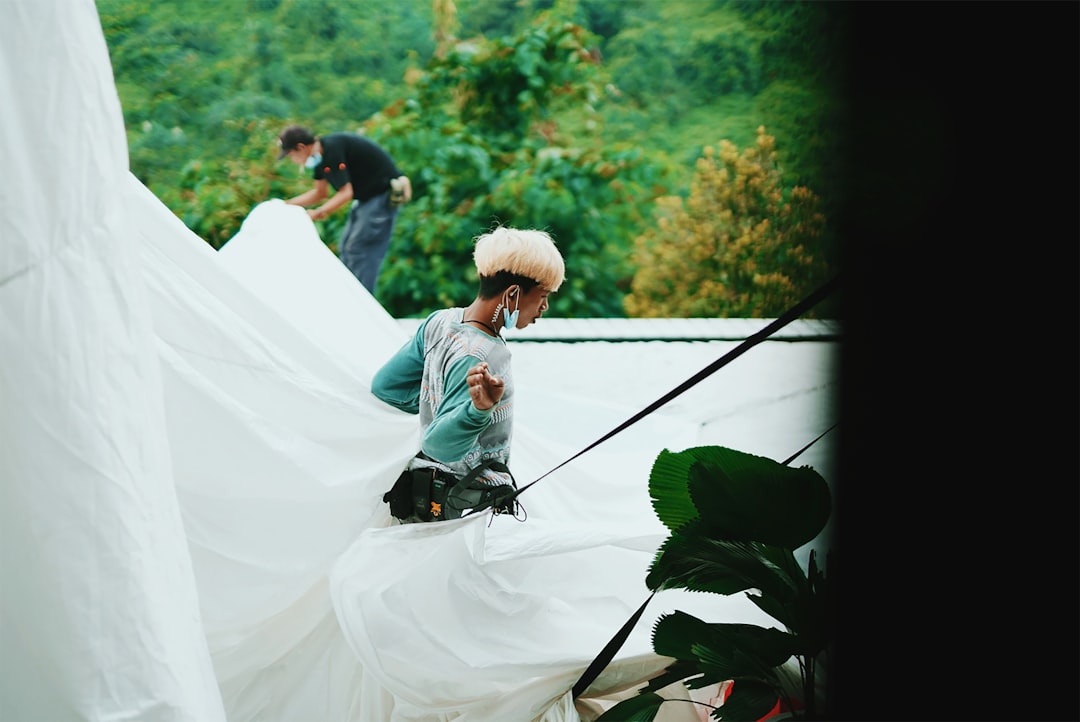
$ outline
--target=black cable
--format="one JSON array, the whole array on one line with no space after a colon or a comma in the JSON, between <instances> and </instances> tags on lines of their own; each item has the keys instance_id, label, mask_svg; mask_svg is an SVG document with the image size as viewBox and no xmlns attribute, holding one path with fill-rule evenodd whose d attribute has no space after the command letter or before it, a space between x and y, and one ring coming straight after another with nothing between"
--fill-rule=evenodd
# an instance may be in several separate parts
<instances>
[{"instance_id":1,"label":"black cable","mask_svg":"<svg viewBox=\"0 0 1080 722\"><path fill-rule=\"evenodd\" d=\"M837 422L823 432L783 462L781 464L787 466L799 456L836 427L838 423Z\"/></svg>"},{"instance_id":2,"label":"black cable","mask_svg":"<svg viewBox=\"0 0 1080 722\"><path fill-rule=\"evenodd\" d=\"M712 374L799 317L834 291L839 284L839 276L834 278L805 298L758 332L752 335L726 354L597 440L505 498L505 502L513 502L521 493L558 469L632 425ZM624 643L656 592L654 590L637 610L623 625L585 670L572 689L572 698L577 699L607 666ZM785 461L787 465L834 428L836 423ZM470 511L462 516L467 516L483 509Z\"/></svg>"},{"instance_id":3,"label":"black cable","mask_svg":"<svg viewBox=\"0 0 1080 722\"><path fill-rule=\"evenodd\" d=\"M613 637L597 657L592 662L572 688L572 699L577 699L588 687L608 664L615 653L621 647L643 613L648 603L655 595L655 590L649 596Z\"/></svg>"},{"instance_id":4,"label":"black cable","mask_svg":"<svg viewBox=\"0 0 1080 722\"><path fill-rule=\"evenodd\" d=\"M508 501L515 500L521 493L552 473L635 423L681 394L756 345L766 340L774 333L798 318L834 291L839 285L840 277L838 276L819 288L762 329L746 339L736 347L660 398L653 402L617 427L548 471L533 481L523 486L506 499Z\"/></svg>"},{"instance_id":5,"label":"black cable","mask_svg":"<svg viewBox=\"0 0 1080 722\"><path fill-rule=\"evenodd\" d=\"M627 427L708 376L802 314L833 291L838 283L838 278L834 278L766 327L746 340L734 349L618 427L534 481L518 490L515 496L565 464L583 454ZM654 590L634 614L624 624L590 664L572 688L572 699L577 699L608 665L625 642L656 592ZM836 423L785 461L787 465L834 428Z\"/></svg>"}]
</instances>

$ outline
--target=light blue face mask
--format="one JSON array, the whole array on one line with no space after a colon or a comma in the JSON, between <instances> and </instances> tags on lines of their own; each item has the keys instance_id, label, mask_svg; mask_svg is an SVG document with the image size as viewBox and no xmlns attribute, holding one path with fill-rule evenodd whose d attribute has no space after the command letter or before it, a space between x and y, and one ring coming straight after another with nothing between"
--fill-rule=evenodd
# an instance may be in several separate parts
<instances>
[{"instance_id":1,"label":"light blue face mask","mask_svg":"<svg viewBox=\"0 0 1080 722\"><path fill-rule=\"evenodd\" d=\"M519 310L516 306L514 311L510 313L508 306L503 308L503 313L504 327L509 328L515 328L519 317Z\"/></svg>"},{"instance_id":2,"label":"light blue face mask","mask_svg":"<svg viewBox=\"0 0 1080 722\"><path fill-rule=\"evenodd\" d=\"M314 169L322 160L322 155L316 152L311 154L307 159L304 164L305 168L310 169Z\"/></svg>"}]
</instances>

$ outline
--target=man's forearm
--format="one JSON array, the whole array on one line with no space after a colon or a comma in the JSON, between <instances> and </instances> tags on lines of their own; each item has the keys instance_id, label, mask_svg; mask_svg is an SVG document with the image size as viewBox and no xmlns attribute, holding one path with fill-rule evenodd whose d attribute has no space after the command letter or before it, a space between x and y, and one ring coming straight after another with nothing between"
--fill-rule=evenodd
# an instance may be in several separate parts
<instances>
[{"instance_id":1,"label":"man's forearm","mask_svg":"<svg viewBox=\"0 0 1080 722\"><path fill-rule=\"evenodd\" d=\"M319 201L322 197L317 189L311 189L285 201L286 204L297 205L303 207L308 206Z\"/></svg>"},{"instance_id":2,"label":"man's forearm","mask_svg":"<svg viewBox=\"0 0 1080 722\"><path fill-rule=\"evenodd\" d=\"M346 184L333 196L323 204L317 208L312 210L311 216L315 219L322 219L351 202L353 196L351 184Z\"/></svg>"}]
</instances>

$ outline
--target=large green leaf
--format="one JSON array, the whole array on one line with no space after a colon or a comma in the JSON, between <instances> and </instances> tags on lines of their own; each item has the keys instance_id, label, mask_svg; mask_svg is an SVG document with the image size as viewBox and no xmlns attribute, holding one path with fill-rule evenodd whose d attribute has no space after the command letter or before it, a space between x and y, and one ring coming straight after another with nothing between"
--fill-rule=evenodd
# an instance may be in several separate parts
<instances>
[{"instance_id":1,"label":"large green leaf","mask_svg":"<svg viewBox=\"0 0 1080 722\"><path fill-rule=\"evenodd\" d=\"M744 624L720 623L708 623L684 612L677 611L661 616L653 629L653 645L655 653L683 660L698 660L703 670L717 681L743 676L771 678L773 668L787 661L795 652L798 642L794 636L780 630Z\"/></svg>"},{"instance_id":2,"label":"large green leaf","mask_svg":"<svg viewBox=\"0 0 1080 722\"><path fill-rule=\"evenodd\" d=\"M652 467L649 484L654 508L660 520L673 531L697 517L708 525L710 535L723 539L753 541L795 549L812 540L823 528L831 511L831 499L828 486L822 477L810 467L791 468L770 459L718 446L693 447L681 452L661 451Z\"/></svg>"},{"instance_id":3,"label":"large green leaf","mask_svg":"<svg viewBox=\"0 0 1080 722\"><path fill-rule=\"evenodd\" d=\"M756 679L734 679L729 695L723 704L710 715L713 719L736 722L754 722L765 716L775 705L779 698L774 686Z\"/></svg>"},{"instance_id":4,"label":"large green leaf","mask_svg":"<svg viewBox=\"0 0 1080 722\"><path fill-rule=\"evenodd\" d=\"M674 658L678 660L685 660L696 659L692 652L692 644L706 633L707 623L687 613L680 611L676 611L668 614L662 614L654 625L653 633L653 649L657 654Z\"/></svg>"},{"instance_id":5,"label":"large green leaf","mask_svg":"<svg viewBox=\"0 0 1080 722\"><path fill-rule=\"evenodd\" d=\"M653 506L659 520L672 530L677 529L692 520L698 518L698 512L690 495L689 484L689 468L698 457L699 449L704 447L698 447L679 452L672 452L665 449L660 452L653 464L649 479L649 489Z\"/></svg>"},{"instance_id":6,"label":"large green leaf","mask_svg":"<svg viewBox=\"0 0 1080 722\"><path fill-rule=\"evenodd\" d=\"M653 692L644 692L620 702L605 712L597 718L597 722L651 722L655 717L660 707L666 700Z\"/></svg>"},{"instance_id":7,"label":"large green leaf","mask_svg":"<svg viewBox=\"0 0 1080 722\"><path fill-rule=\"evenodd\" d=\"M810 467L791 468L766 458L729 450L720 450L719 459L704 459L691 466L689 483L691 495L702 519L713 529L716 536L748 541L752 540L793 550L810 541L822 531L831 510L831 500L828 487L823 478Z\"/></svg>"},{"instance_id":8,"label":"large green leaf","mask_svg":"<svg viewBox=\"0 0 1080 722\"><path fill-rule=\"evenodd\" d=\"M683 612L677 611L659 618L653 632L653 644L655 652L678 659L647 686L646 690L657 690L681 679L691 690L730 680L734 682L732 693L719 711L712 713L715 719L758 720L772 708L783 693L783 687L776 669L793 657L800 643L795 636L779 630L743 624L708 623Z\"/></svg>"},{"instance_id":9,"label":"large green leaf","mask_svg":"<svg viewBox=\"0 0 1080 722\"><path fill-rule=\"evenodd\" d=\"M658 691L676 682L682 682L690 688L695 688L694 680L702 675L697 660L677 660L664 669L662 673L650 679L642 691Z\"/></svg>"},{"instance_id":10,"label":"large green leaf","mask_svg":"<svg viewBox=\"0 0 1080 722\"><path fill-rule=\"evenodd\" d=\"M775 669L789 660L797 651L800 642L794 635L780 630L749 625L725 623L713 623L709 625L707 636L691 645L691 651L699 661L703 675L719 680L749 677L766 681L780 689L780 685Z\"/></svg>"},{"instance_id":11,"label":"large green leaf","mask_svg":"<svg viewBox=\"0 0 1080 722\"><path fill-rule=\"evenodd\" d=\"M754 543L719 540L708 536L708 527L700 520L694 520L681 527L662 544L650 567L645 583L652 589L680 588L728 595L745 591L757 606L788 628L799 628L797 622L805 613L798 608L807 604L811 591L805 574L791 550Z\"/></svg>"},{"instance_id":12,"label":"large green leaf","mask_svg":"<svg viewBox=\"0 0 1080 722\"><path fill-rule=\"evenodd\" d=\"M805 578L800 567L787 563L776 551L791 555L789 551L765 547L756 543L721 540L708 536L706 527L698 520L685 525L675 532L661 545L647 575L646 582L650 589L681 588L727 595L749 590L756 589L785 603L799 593L799 589L805 586Z\"/></svg>"},{"instance_id":13,"label":"large green leaf","mask_svg":"<svg viewBox=\"0 0 1080 722\"><path fill-rule=\"evenodd\" d=\"M809 657L816 656L828 646L832 637L834 627L833 610L833 591L829 580L817 565L816 554L812 549L808 564L808 584L803 594L788 607L791 617L784 622L788 629L798 634L800 641L799 654Z\"/></svg>"},{"instance_id":14,"label":"large green leaf","mask_svg":"<svg viewBox=\"0 0 1080 722\"><path fill-rule=\"evenodd\" d=\"M723 594L746 593L750 600L784 626L787 631L742 624L708 623L680 611L660 617L653 631L653 651L677 660L645 688L653 692L680 679L690 690L729 680L735 683L726 702L710 716L717 720L759 720L786 694L779 670L794 657L798 657L803 689L813 689L815 658L828 647L832 636L831 587L813 549L805 571L792 552L821 534L832 508L828 484L810 467L793 469L766 458L717 446L692 448L681 452L662 451L650 472L650 490L657 515L672 532L656 554L645 581L651 589L680 588Z\"/></svg>"}]
</instances>

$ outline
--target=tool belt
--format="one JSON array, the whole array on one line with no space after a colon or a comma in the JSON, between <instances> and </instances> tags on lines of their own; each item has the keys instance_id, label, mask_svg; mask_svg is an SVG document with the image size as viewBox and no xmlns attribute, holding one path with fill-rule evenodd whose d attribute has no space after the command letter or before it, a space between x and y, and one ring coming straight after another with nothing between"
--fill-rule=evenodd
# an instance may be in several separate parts
<instances>
[{"instance_id":1,"label":"tool belt","mask_svg":"<svg viewBox=\"0 0 1080 722\"><path fill-rule=\"evenodd\" d=\"M494 459L483 462L471 470L460 480L444 470L433 467L424 467L404 470L398 478L392 488L383 495L383 501L389 504L391 515L404 522L419 522L438 521L461 518L463 512L469 511L476 512L492 507L498 513L516 514L519 507L515 497L517 486L507 466ZM477 478L481 471L488 468L510 474L511 484L492 485L483 483Z\"/></svg>"}]
</instances>

